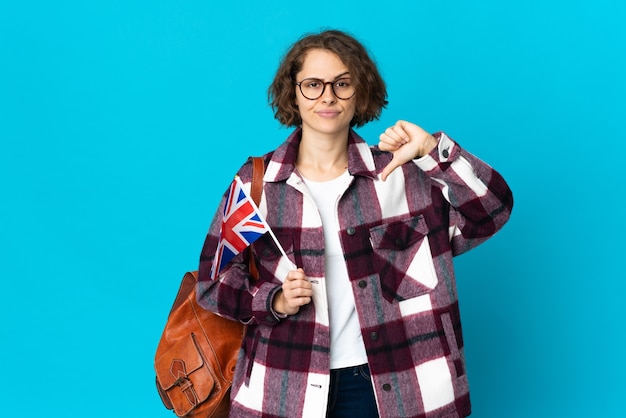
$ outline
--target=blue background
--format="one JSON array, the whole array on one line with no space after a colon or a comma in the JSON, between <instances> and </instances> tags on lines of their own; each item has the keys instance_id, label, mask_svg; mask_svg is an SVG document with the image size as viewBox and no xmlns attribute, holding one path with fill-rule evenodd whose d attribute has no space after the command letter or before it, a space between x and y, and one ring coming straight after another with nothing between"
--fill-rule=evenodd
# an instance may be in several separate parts
<instances>
[{"instance_id":1,"label":"blue background","mask_svg":"<svg viewBox=\"0 0 626 418\"><path fill-rule=\"evenodd\" d=\"M516 205L510 223L489 242L456 260L475 417L614 417L623 408L625 364L624 355L624 246L620 231L625 212L622 205L626 74L625 1L412 1L309 3L261 1L214 2L210 1L18 1L0 5L0 338L0 415L30 417L173 417L162 405L154 386L153 355L183 272L195 269L203 239L219 198L245 157L273 150L290 132L276 124L265 93L283 53L301 34L329 27L347 30L363 41L375 58L388 85L390 104L381 118L358 131L373 144L381 131L402 117L433 131L443 130L500 171L514 190Z\"/></svg>"}]
</instances>

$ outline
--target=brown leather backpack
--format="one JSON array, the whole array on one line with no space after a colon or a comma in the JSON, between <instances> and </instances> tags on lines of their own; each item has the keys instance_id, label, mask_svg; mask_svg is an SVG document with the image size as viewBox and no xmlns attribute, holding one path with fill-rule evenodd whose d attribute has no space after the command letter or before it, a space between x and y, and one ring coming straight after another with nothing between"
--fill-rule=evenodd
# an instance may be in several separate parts
<instances>
[{"instance_id":1,"label":"brown leather backpack","mask_svg":"<svg viewBox=\"0 0 626 418\"><path fill-rule=\"evenodd\" d=\"M156 374L156 385L164 405L178 416L190 418L224 417L228 416L230 401L230 389L238 355L245 329L244 325L221 317L199 306L196 300L197 271L185 273L174 303L170 312L156 352L154 365ZM262 191L262 179L264 171L263 159L256 156L253 160L253 172L251 190L251 197L258 205ZM259 278L253 256L248 256L252 279Z\"/></svg>"}]
</instances>

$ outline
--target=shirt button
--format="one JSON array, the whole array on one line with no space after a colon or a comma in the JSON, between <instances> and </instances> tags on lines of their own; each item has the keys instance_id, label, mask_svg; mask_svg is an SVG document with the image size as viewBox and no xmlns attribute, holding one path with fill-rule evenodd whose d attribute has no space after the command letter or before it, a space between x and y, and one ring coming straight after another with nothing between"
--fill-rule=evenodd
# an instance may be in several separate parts
<instances>
[{"instance_id":1,"label":"shirt button","mask_svg":"<svg viewBox=\"0 0 626 418\"><path fill-rule=\"evenodd\" d=\"M273 316L269 315L267 315L266 318L265 317L267 323L271 323L275 322L275 318Z\"/></svg>"},{"instance_id":2,"label":"shirt button","mask_svg":"<svg viewBox=\"0 0 626 418\"><path fill-rule=\"evenodd\" d=\"M377 341L379 338L379 334L376 332L371 332L370 337L371 340L373 341Z\"/></svg>"},{"instance_id":3,"label":"shirt button","mask_svg":"<svg viewBox=\"0 0 626 418\"><path fill-rule=\"evenodd\" d=\"M449 156L449 151L446 149L445 148L442 152L442 156L445 158L448 158Z\"/></svg>"},{"instance_id":4,"label":"shirt button","mask_svg":"<svg viewBox=\"0 0 626 418\"><path fill-rule=\"evenodd\" d=\"M364 280L360 280L358 284L359 287L363 289L367 287L367 282Z\"/></svg>"},{"instance_id":5,"label":"shirt button","mask_svg":"<svg viewBox=\"0 0 626 418\"><path fill-rule=\"evenodd\" d=\"M351 236L355 234L356 230L354 227L349 227L349 229L348 227L346 231L347 233L347 234Z\"/></svg>"},{"instance_id":6,"label":"shirt button","mask_svg":"<svg viewBox=\"0 0 626 418\"><path fill-rule=\"evenodd\" d=\"M385 385L384 383L382 387L383 389L383 390L388 392L391 391L391 385L387 383Z\"/></svg>"}]
</instances>

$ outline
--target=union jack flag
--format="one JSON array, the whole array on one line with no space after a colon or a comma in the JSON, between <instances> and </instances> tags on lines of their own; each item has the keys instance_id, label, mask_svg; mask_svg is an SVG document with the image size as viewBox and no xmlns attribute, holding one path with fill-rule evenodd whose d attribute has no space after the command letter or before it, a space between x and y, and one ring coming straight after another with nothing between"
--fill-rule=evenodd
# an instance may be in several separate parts
<instances>
[{"instance_id":1,"label":"union jack flag","mask_svg":"<svg viewBox=\"0 0 626 418\"><path fill-rule=\"evenodd\" d=\"M243 188L243 184L237 175L229 188L224 207L223 217L218 245L211 272L211 278L214 279L228 262L235 256L243 251L270 229L250 197Z\"/></svg>"}]
</instances>

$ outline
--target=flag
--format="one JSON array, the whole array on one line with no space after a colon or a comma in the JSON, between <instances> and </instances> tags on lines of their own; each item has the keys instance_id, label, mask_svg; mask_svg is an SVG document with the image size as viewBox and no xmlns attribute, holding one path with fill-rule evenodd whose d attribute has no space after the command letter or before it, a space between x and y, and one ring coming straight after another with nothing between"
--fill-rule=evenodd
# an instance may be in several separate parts
<instances>
[{"instance_id":1,"label":"flag","mask_svg":"<svg viewBox=\"0 0 626 418\"><path fill-rule=\"evenodd\" d=\"M269 226L262 217L253 201L243 188L243 184L237 175L228 192L225 203L223 213L223 217L218 245L211 271L211 278L214 279L228 262L238 254L242 252L255 241L270 230Z\"/></svg>"}]
</instances>

